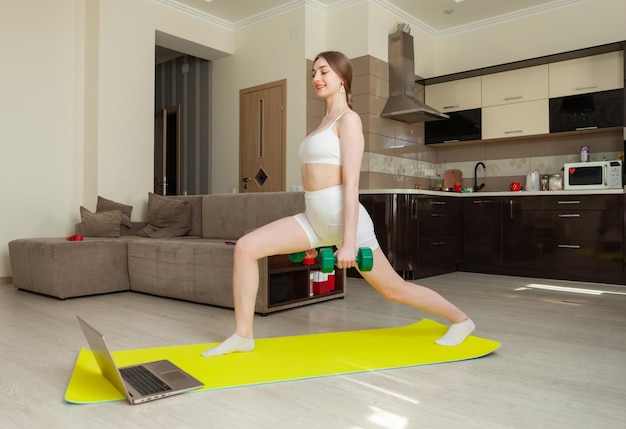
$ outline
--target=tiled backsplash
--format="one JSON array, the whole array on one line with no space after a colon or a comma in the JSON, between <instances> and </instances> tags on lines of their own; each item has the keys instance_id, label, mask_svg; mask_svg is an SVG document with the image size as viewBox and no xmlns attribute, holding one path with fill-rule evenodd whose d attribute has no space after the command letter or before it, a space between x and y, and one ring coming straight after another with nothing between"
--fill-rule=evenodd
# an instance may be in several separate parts
<instances>
[{"instance_id":1,"label":"tiled backsplash","mask_svg":"<svg viewBox=\"0 0 626 429\"><path fill-rule=\"evenodd\" d=\"M365 152L361 169L361 189L413 189L417 187L428 190L442 180L444 172L449 169L461 169L463 176L463 188L474 185L474 167L480 160L487 165L486 171L478 170L478 183L485 183L485 191L506 191L511 181L519 181L524 184L528 171L537 170L542 174L558 173L566 162L580 162L580 147L585 145L591 148L590 160L615 159L624 149L623 132L622 128L516 138L441 145L424 145L424 124L406 124L379 116L388 96L388 64L369 55L353 59L354 74L353 85L353 108L362 116L365 138ZM323 102L309 89L307 100L308 127L307 132L311 132L324 114ZM423 99L423 94L417 92L417 97ZM310 78L307 74L308 88L310 88ZM307 70L313 66L309 60Z\"/></svg>"}]
</instances>

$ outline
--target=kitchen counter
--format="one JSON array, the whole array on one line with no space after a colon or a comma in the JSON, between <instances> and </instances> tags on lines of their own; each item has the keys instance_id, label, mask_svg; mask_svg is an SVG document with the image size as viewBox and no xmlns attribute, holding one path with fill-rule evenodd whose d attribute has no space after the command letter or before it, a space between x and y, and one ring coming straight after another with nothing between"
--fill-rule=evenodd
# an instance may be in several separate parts
<instances>
[{"instance_id":1,"label":"kitchen counter","mask_svg":"<svg viewBox=\"0 0 626 429\"><path fill-rule=\"evenodd\" d=\"M573 190L551 191L490 191L468 192L464 193L437 191L417 189L368 189L360 190L360 195L389 194L402 194L421 195L438 196L461 197L492 196L517 196L521 197L528 196L545 196L568 195L606 195L625 194L624 188L620 189L596 190Z\"/></svg>"},{"instance_id":2,"label":"kitchen counter","mask_svg":"<svg viewBox=\"0 0 626 429\"><path fill-rule=\"evenodd\" d=\"M359 200L371 216L380 245L395 270L408 280L457 271L474 272L579 281L604 282L614 284L626 284L624 245L626 240L624 222L624 189L572 191L513 191L460 193L415 189L362 189Z\"/></svg>"}]
</instances>

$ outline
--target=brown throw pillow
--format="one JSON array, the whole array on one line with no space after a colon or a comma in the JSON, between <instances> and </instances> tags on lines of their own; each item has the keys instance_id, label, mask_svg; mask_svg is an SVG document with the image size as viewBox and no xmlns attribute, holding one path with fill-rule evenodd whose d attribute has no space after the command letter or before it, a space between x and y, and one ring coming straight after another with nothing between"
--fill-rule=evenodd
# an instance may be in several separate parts
<instances>
[{"instance_id":1,"label":"brown throw pillow","mask_svg":"<svg viewBox=\"0 0 626 429\"><path fill-rule=\"evenodd\" d=\"M121 224L129 228L133 227L132 226L131 215L133 207L129 205L122 204L111 200L106 199L98 195L96 213L100 213L109 211L118 210L121 212L122 218Z\"/></svg>"},{"instance_id":2,"label":"brown throw pillow","mask_svg":"<svg viewBox=\"0 0 626 429\"><path fill-rule=\"evenodd\" d=\"M189 231L191 224L191 206L188 201L165 197L149 193L149 197L147 211L147 222L149 224L136 234L136 235L153 238L171 238L185 235Z\"/></svg>"},{"instance_id":3,"label":"brown throw pillow","mask_svg":"<svg viewBox=\"0 0 626 429\"><path fill-rule=\"evenodd\" d=\"M78 225L76 232L87 237L120 237L120 226L122 214L120 210L114 210L101 213L93 213L81 205L80 209L81 219L82 222Z\"/></svg>"}]
</instances>

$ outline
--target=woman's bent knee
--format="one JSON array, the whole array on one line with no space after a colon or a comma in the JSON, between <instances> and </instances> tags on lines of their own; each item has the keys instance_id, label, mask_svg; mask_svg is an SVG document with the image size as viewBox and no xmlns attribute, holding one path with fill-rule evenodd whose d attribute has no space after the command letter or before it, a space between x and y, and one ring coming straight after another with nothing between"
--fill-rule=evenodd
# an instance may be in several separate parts
<instances>
[{"instance_id":1,"label":"woman's bent knee","mask_svg":"<svg viewBox=\"0 0 626 429\"><path fill-rule=\"evenodd\" d=\"M249 236L245 235L238 240L235 245L234 252L234 257L236 260L249 259L259 259L254 253L254 242Z\"/></svg>"}]
</instances>

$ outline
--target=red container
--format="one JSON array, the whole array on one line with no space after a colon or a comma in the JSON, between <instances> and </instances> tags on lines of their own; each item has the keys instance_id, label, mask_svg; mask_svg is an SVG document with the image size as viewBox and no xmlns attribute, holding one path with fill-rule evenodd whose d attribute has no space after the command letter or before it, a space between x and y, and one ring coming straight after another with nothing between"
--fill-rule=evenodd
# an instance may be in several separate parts
<instances>
[{"instance_id":1,"label":"red container","mask_svg":"<svg viewBox=\"0 0 626 429\"><path fill-rule=\"evenodd\" d=\"M329 293L335 289L335 278L334 271L328 274L316 271L312 273L312 290L314 295L319 295Z\"/></svg>"},{"instance_id":2,"label":"red container","mask_svg":"<svg viewBox=\"0 0 626 429\"><path fill-rule=\"evenodd\" d=\"M328 282L324 282L313 282L313 291L314 295L320 295L328 293L330 291Z\"/></svg>"}]
</instances>

